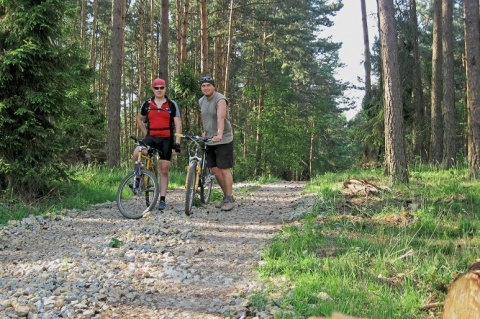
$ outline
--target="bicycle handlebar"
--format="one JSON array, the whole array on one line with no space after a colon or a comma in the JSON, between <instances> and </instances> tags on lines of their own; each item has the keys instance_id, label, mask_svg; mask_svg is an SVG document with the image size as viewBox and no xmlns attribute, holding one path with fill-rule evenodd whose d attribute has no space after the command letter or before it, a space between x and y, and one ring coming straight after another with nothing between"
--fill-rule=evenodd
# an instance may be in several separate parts
<instances>
[{"instance_id":1,"label":"bicycle handlebar","mask_svg":"<svg viewBox=\"0 0 480 319\"><path fill-rule=\"evenodd\" d=\"M129 136L131 139L135 141L135 143L139 145L140 146L147 147L145 148L150 148L149 146L144 143L144 142L133 136Z\"/></svg>"},{"instance_id":2,"label":"bicycle handlebar","mask_svg":"<svg viewBox=\"0 0 480 319\"><path fill-rule=\"evenodd\" d=\"M140 146L140 148L143 148L147 150L149 155L153 155L154 152L159 152L157 153L161 154L161 151L146 144L141 140L133 136L128 136L133 140L134 140L136 145Z\"/></svg>"},{"instance_id":3,"label":"bicycle handlebar","mask_svg":"<svg viewBox=\"0 0 480 319\"><path fill-rule=\"evenodd\" d=\"M182 138L186 138L195 141L208 142L212 140L212 137L204 137L197 135L183 134L179 133L175 133L175 136L178 136Z\"/></svg>"}]
</instances>

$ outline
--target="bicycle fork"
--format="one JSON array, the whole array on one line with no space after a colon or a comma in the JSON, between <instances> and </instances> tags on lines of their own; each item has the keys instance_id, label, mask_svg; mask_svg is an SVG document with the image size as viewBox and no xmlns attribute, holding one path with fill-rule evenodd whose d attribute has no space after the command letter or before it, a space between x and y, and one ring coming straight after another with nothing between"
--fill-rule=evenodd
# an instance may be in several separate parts
<instances>
[{"instance_id":1,"label":"bicycle fork","mask_svg":"<svg viewBox=\"0 0 480 319\"><path fill-rule=\"evenodd\" d=\"M190 164L186 166L186 173L185 188L189 187L188 186L188 174L189 170L192 165L196 164L196 168L195 181L194 189L197 189L198 187L200 171L201 171L201 168L198 162L191 162Z\"/></svg>"},{"instance_id":2,"label":"bicycle fork","mask_svg":"<svg viewBox=\"0 0 480 319\"><path fill-rule=\"evenodd\" d=\"M141 161L139 160L138 159L135 163L134 175L133 188L133 189L136 194L140 194L142 191L143 177L142 170L143 166Z\"/></svg>"}]
</instances>

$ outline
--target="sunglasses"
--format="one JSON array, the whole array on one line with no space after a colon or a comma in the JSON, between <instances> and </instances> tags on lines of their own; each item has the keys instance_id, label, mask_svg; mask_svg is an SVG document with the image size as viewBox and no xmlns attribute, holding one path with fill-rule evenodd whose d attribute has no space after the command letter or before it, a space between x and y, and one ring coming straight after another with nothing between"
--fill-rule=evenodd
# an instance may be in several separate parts
<instances>
[{"instance_id":1,"label":"sunglasses","mask_svg":"<svg viewBox=\"0 0 480 319\"><path fill-rule=\"evenodd\" d=\"M200 82L206 82L213 81L213 78L209 76L205 76L207 77L202 77L200 80Z\"/></svg>"},{"instance_id":2,"label":"sunglasses","mask_svg":"<svg viewBox=\"0 0 480 319\"><path fill-rule=\"evenodd\" d=\"M165 86L162 86L158 87L154 87L155 90L161 90L165 89Z\"/></svg>"}]
</instances>

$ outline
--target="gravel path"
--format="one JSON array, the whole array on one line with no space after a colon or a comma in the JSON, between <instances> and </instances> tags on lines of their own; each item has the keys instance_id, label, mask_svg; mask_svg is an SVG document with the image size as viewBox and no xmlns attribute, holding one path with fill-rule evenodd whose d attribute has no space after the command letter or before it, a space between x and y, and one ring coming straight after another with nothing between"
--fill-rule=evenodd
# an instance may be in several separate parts
<instances>
[{"instance_id":1,"label":"gravel path","mask_svg":"<svg viewBox=\"0 0 480 319\"><path fill-rule=\"evenodd\" d=\"M0 227L0 318L128 318L200 318L204 319L245 318L248 312L248 295L259 286L255 269L260 260L262 249L267 246L283 225L308 211L313 204L314 198L303 192L305 182L281 182L259 186L235 184L236 209L222 213L211 204L203 208L195 208L193 216L187 218L183 213L184 190L170 191L167 197L168 209L162 213L156 211L139 220L129 220L122 217L113 202L97 205L88 211L70 210L53 218L32 217ZM249 316L256 318L272 318L270 310Z\"/></svg>"}]
</instances>

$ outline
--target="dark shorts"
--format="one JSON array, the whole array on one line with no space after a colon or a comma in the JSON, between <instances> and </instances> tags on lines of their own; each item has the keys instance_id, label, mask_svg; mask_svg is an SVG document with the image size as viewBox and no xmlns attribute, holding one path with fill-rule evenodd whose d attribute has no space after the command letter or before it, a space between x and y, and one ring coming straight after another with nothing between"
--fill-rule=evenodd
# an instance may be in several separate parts
<instances>
[{"instance_id":1,"label":"dark shorts","mask_svg":"<svg viewBox=\"0 0 480 319\"><path fill-rule=\"evenodd\" d=\"M172 146L173 146L172 142L172 138L168 137L154 137L147 135L143 140L143 142L149 146L154 148L160 151L160 159L169 161L171 160L172 152Z\"/></svg>"},{"instance_id":2,"label":"dark shorts","mask_svg":"<svg viewBox=\"0 0 480 319\"><path fill-rule=\"evenodd\" d=\"M233 168L234 161L233 150L233 141L227 144L211 145L206 145L206 151L207 165L210 167L217 167L223 169L229 168Z\"/></svg>"}]
</instances>

